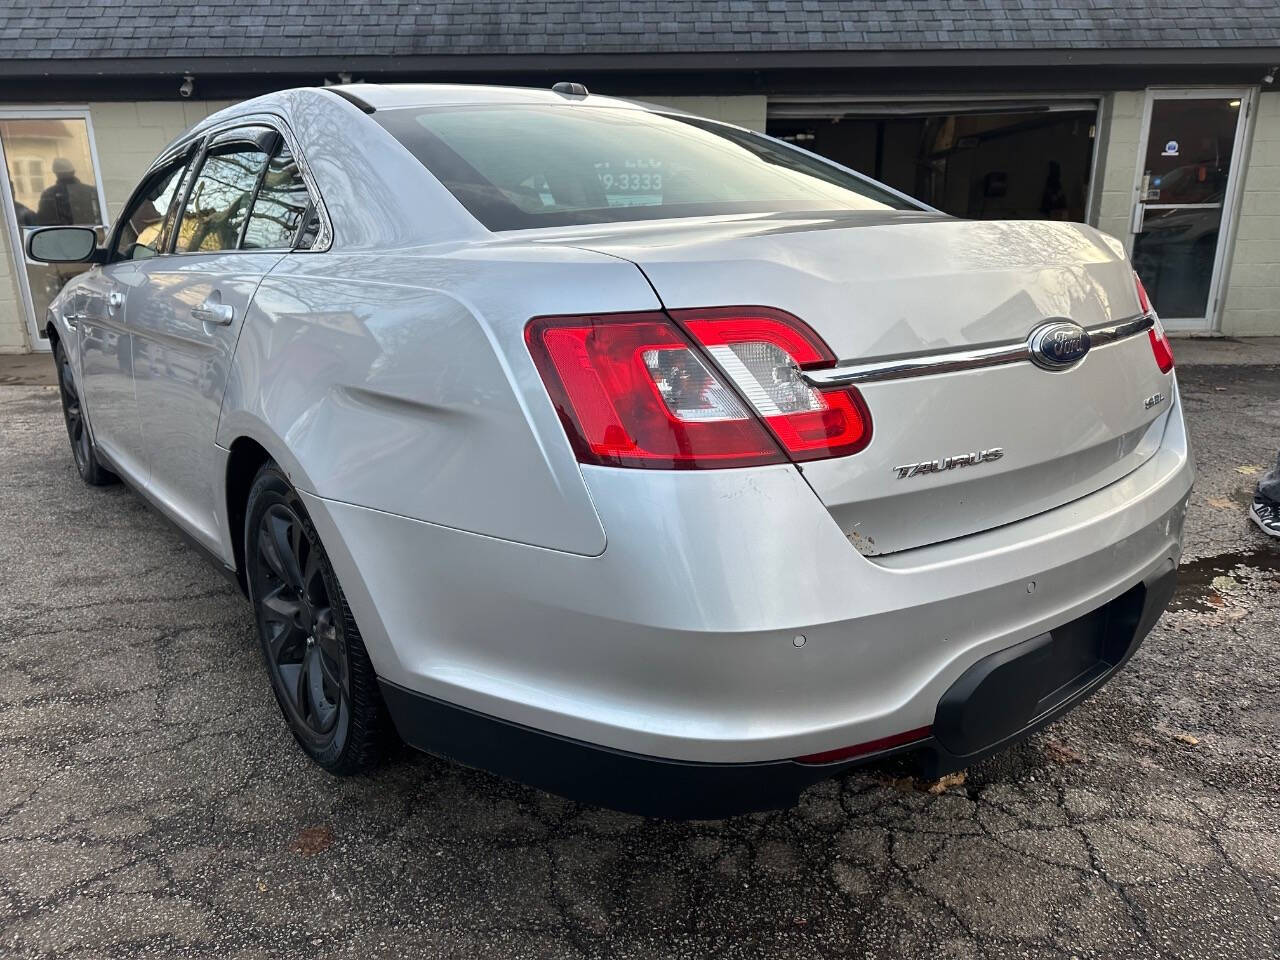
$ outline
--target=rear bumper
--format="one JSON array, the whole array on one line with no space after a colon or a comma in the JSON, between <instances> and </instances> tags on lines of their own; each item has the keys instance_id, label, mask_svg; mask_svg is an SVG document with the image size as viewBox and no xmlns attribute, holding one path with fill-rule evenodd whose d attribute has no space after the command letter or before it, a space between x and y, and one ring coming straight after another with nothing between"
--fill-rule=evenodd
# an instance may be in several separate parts
<instances>
[{"instance_id":1,"label":"rear bumper","mask_svg":"<svg viewBox=\"0 0 1280 960\"><path fill-rule=\"evenodd\" d=\"M685 764L769 766L930 726L946 692L979 661L1068 624L1174 569L1193 472L1177 399L1160 450L1131 475L1071 504L982 534L874 559L858 554L798 472L789 466L687 473L583 468L609 541L601 556L585 557L477 535L307 495L306 502L349 599L378 675L390 686L485 717L615 753ZM407 739L430 745L405 723ZM467 756L445 743L441 752ZM791 771L804 783L810 770Z\"/></svg>"},{"instance_id":2,"label":"rear bumper","mask_svg":"<svg viewBox=\"0 0 1280 960\"><path fill-rule=\"evenodd\" d=\"M1076 621L978 661L950 687L939 702L930 737L849 760L820 764L784 760L750 763L705 763L675 760L616 750L548 733L466 709L383 680L383 695L400 735L417 748L582 801L642 815L697 819L709 819L792 806L804 787L870 761L905 752L916 753L929 777L961 768L1032 733L1099 689L1132 655L1164 609L1173 592L1176 572L1170 568Z\"/></svg>"}]
</instances>

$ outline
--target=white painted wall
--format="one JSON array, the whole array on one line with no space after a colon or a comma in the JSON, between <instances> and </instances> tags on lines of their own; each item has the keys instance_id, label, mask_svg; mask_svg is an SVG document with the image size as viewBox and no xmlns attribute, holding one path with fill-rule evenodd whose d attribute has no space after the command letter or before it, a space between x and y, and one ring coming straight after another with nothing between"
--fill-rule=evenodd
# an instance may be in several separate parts
<instances>
[{"instance_id":1,"label":"white painted wall","mask_svg":"<svg viewBox=\"0 0 1280 960\"><path fill-rule=\"evenodd\" d=\"M1132 210L1138 143L1140 138L1146 91L1120 91L1111 95L1107 135L1106 151L1102 159L1102 184L1096 227L1127 243Z\"/></svg>"},{"instance_id":2,"label":"white painted wall","mask_svg":"<svg viewBox=\"0 0 1280 960\"><path fill-rule=\"evenodd\" d=\"M1280 91L1265 91L1258 96L1252 146L1249 154L1235 244L1227 284L1221 332L1233 336L1280 335Z\"/></svg>"},{"instance_id":3,"label":"white painted wall","mask_svg":"<svg viewBox=\"0 0 1280 960\"><path fill-rule=\"evenodd\" d=\"M692 97L638 96L631 99L667 106L693 114L737 125L760 132L765 132L767 99L764 95Z\"/></svg>"}]
</instances>

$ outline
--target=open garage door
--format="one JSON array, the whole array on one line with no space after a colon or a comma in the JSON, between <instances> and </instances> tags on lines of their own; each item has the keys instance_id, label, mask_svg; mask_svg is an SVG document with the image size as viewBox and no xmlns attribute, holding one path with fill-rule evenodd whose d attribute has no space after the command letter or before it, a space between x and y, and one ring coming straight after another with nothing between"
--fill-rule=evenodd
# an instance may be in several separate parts
<instances>
[{"instance_id":1,"label":"open garage door","mask_svg":"<svg viewBox=\"0 0 1280 960\"><path fill-rule=\"evenodd\" d=\"M1014 101L944 101L862 102L829 99L769 102L767 132L866 174L950 214L973 219L1033 218L1084 221L1089 219L1099 104L1093 100L1028 102Z\"/></svg>"}]
</instances>

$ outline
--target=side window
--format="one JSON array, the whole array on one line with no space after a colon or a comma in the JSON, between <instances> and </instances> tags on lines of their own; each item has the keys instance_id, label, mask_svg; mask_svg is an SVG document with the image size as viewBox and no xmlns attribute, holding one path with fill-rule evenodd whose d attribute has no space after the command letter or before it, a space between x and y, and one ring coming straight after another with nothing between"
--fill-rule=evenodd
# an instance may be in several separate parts
<instances>
[{"instance_id":1,"label":"side window","mask_svg":"<svg viewBox=\"0 0 1280 960\"><path fill-rule=\"evenodd\" d=\"M319 213L314 204L310 203L304 215L301 231L294 248L296 250L310 250L320 234L321 226Z\"/></svg>"},{"instance_id":2,"label":"side window","mask_svg":"<svg viewBox=\"0 0 1280 960\"><path fill-rule=\"evenodd\" d=\"M206 252L237 249L241 230L245 223L259 176L267 162L267 155L258 145L236 142L212 148L207 154L190 191L178 230L175 252Z\"/></svg>"},{"instance_id":3,"label":"side window","mask_svg":"<svg viewBox=\"0 0 1280 960\"><path fill-rule=\"evenodd\" d=\"M110 259L141 259L155 256L164 251L176 212L179 190L186 164L184 160L154 174L122 218L122 224Z\"/></svg>"},{"instance_id":4,"label":"side window","mask_svg":"<svg viewBox=\"0 0 1280 960\"><path fill-rule=\"evenodd\" d=\"M248 221L243 246L247 249L291 249L309 207L309 196L296 162L287 145L282 140L264 175Z\"/></svg>"}]
</instances>

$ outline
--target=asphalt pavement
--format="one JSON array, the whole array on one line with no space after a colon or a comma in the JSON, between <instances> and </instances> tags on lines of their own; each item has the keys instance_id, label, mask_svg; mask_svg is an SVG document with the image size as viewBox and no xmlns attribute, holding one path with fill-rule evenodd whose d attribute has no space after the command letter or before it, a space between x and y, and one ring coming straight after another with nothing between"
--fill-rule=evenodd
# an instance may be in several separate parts
<instances>
[{"instance_id":1,"label":"asphalt pavement","mask_svg":"<svg viewBox=\"0 0 1280 960\"><path fill-rule=\"evenodd\" d=\"M164 522L125 488L85 488L74 473L55 388L0 370L0 957L617 958L791 957L1263 958L1280 956L1280 554L1245 518L1255 476L1280 445L1280 365L1256 365L1245 348L1179 371L1200 474L1188 518L1185 577L1174 604L1125 671L1092 699L1036 737L948 782L922 784L885 765L810 788L795 809L716 822L662 822L591 808L404 749L370 778L336 780L313 767L293 744L267 685L246 602Z\"/></svg>"}]
</instances>

